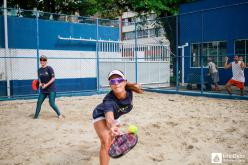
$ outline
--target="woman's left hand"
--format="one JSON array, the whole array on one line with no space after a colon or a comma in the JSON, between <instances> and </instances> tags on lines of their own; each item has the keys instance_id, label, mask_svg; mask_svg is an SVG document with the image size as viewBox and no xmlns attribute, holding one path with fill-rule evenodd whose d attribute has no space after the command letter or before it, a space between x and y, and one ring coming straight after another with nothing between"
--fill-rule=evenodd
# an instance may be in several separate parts
<instances>
[{"instance_id":1,"label":"woman's left hand","mask_svg":"<svg viewBox=\"0 0 248 165\"><path fill-rule=\"evenodd\" d=\"M45 89L47 86L47 84L42 84L42 89Z\"/></svg>"}]
</instances>

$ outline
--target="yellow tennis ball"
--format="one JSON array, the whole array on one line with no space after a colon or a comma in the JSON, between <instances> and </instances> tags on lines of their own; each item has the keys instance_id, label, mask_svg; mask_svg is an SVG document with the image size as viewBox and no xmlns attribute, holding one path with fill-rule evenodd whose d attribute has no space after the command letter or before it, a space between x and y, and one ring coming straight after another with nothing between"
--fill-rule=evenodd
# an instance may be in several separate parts
<instances>
[{"instance_id":1,"label":"yellow tennis ball","mask_svg":"<svg viewBox=\"0 0 248 165\"><path fill-rule=\"evenodd\" d=\"M129 134L130 133L136 134L138 130L138 128L134 125L129 125L128 130Z\"/></svg>"}]
</instances>

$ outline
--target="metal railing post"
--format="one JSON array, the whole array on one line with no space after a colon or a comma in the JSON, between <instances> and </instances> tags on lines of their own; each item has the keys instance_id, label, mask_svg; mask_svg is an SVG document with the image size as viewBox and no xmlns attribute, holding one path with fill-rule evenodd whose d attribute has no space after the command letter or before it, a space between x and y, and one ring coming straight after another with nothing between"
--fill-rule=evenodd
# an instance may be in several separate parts
<instances>
[{"instance_id":1,"label":"metal railing post","mask_svg":"<svg viewBox=\"0 0 248 165\"><path fill-rule=\"evenodd\" d=\"M99 56L99 51L98 47L99 41L98 43L99 37L99 20L97 17L96 22L96 48L97 62L97 91L101 90L100 89L100 71Z\"/></svg>"},{"instance_id":2,"label":"metal railing post","mask_svg":"<svg viewBox=\"0 0 248 165\"><path fill-rule=\"evenodd\" d=\"M138 66L137 51L137 23L135 20L135 72L136 70L135 77L135 82L138 83Z\"/></svg>"},{"instance_id":3,"label":"metal railing post","mask_svg":"<svg viewBox=\"0 0 248 165\"><path fill-rule=\"evenodd\" d=\"M37 54L36 57L37 59L36 58L37 62L36 60L37 66L37 72L38 74L39 64L39 12L37 9L36 14L36 46L37 46L36 50Z\"/></svg>"},{"instance_id":4,"label":"metal railing post","mask_svg":"<svg viewBox=\"0 0 248 165\"><path fill-rule=\"evenodd\" d=\"M4 27L5 49L5 76L7 84L7 96L10 97L10 76L11 78L10 73L11 75L10 70L10 58L8 58L9 56L8 40L8 22L7 18L8 20L7 12L8 8L7 10L7 2L8 1L4 0Z\"/></svg>"},{"instance_id":5,"label":"metal railing post","mask_svg":"<svg viewBox=\"0 0 248 165\"><path fill-rule=\"evenodd\" d=\"M179 43L178 38L179 38L178 35L178 16L176 16L176 91L180 90L179 89L179 80L177 79L179 79L178 75L179 67L178 69L179 65L178 62L179 64L178 55L178 41Z\"/></svg>"},{"instance_id":6,"label":"metal railing post","mask_svg":"<svg viewBox=\"0 0 248 165\"><path fill-rule=\"evenodd\" d=\"M203 94L204 88L204 84L203 69L203 14L201 11L201 32L202 30L201 39L201 46L200 57L201 71L201 94Z\"/></svg>"}]
</instances>

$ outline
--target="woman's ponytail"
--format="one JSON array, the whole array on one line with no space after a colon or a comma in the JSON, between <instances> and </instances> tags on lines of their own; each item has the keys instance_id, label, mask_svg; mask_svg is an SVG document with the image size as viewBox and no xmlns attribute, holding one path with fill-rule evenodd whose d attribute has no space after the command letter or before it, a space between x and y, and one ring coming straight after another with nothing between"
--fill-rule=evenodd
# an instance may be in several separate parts
<instances>
[{"instance_id":1,"label":"woman's ponytail","mask_svg":"<svg viewBox=\"0 0 248 165\"><path fill-rule=\"evenodd\" d=\"M144 92L144 91L139 84L127 82L126 87L126 89L131 90L135 92L140 94Z\"/></svg>"}]
</instances>

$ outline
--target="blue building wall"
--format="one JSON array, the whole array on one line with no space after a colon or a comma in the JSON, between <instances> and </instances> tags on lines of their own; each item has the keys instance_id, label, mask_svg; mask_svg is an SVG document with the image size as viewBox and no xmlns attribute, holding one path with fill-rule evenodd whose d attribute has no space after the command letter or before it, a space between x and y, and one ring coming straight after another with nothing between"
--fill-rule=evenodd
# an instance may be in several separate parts
<instances>
[{"instance_id":1,"label":"blue building wall","mask_svg":"<svg viewBox=\"0 0 248 165\"><path fill-rule=\"evenodd\" d=\"M96 42L69 41L63 41L58 39L58 36L67 37L80 38L78 37L96 39L96 25L92 24L84 24L64 22L57 21L43 20L39 20L39 48L49 50L91 51L96 51ZM37 45L36 20L32 18L8 17L8 26L9 48L20 49L37 49ZM61 92L72 91L95 90L97 89L97 77L87 77L85 78L76 78L56 79L56 83L55 81L57 91ZM35 94L36 92L31 90L31 86L32 80L10 80L10 91L11 95L20 95ZM103 40L119 40L119 29L114 27L99 26L99 37ZM4 39L4 29L3 16L0 16L0 48L5 48ZM7 81L0 81L0 96L7 96Z\"/></svg>"},{"instance_id":2,"label":"blue building wall","mask_svg":"<svg viewBox=\"0 0 248 165\"><path fill-rule=\"evenodd\" d=\"M4 27L3 20L3 16L0 16L0 48L3 48L4 46L4 35L5 37L4 32Z\"/></svg>"},{"instance_id":3,"label":"blue building wall","mask_svg":"<svg viewBox=\"0 0 248 165\"><path fill-rule=\"evenodd\" d=\"M209 9L212 8L218 8L222 6L226 6L240 3L244 3L248 1L246 0L195 0L194 2L188 3L187 3L180 5L180 14L182 14L192 12L203 10Z\"/></svg>"},{"instance_id":4,"label":"blue building wall","mask_svg":"<svg viewBox=\"0 0 248 165\"><path fill-rule=\"evenodd\" d=\"M248 0L214 0L216 1L208 0L201 0L190 3L184 4L180 6L179 27L179 46L187 42L189 43L189 46L185 48L185 57L191 57L191 43L198 43L216 41L227 41L227 57L228 55L232 58L234 51L234 44L236 39L248 39L248 23L247 19L248 13ZM219 69L220 77L220 84L224 84L230 79L232 75L231 70L225 70L222 68ZM187 81L187 77L188 73L199 72L200 68L194 68L190 67L190 58L186 58L185 63L185 81ZM248 85L248 72L245 68L246 85ZM231 5L240 3L240 5L236 5L231 7L227 7L221 8L223 6ZM206 68L204 68L204 72L206 73ZM209 9L211 8L217 8L215 9Z\"/></svg>"},{"instance_id":5,"label":"blue building wall","mask_svg":"<svg viewBox=\"0 0 248 165\"><path fill-rule=\"evenodd\" d=\"M95 51L95 43L91 42L73 41L62 41L58 39L58 36L65 37L69 37L78 38L80 37L84 38L89 39L89 38L96 39L96 25L92 24L85 24L73 23L57 21L43 20L39 20L39 35L40 49L59 50L74 50ZM12 17L8 17L8 28L9 44L9 48L24 49L36 49L37 46L36 41L37 32L36 34L36 19L28 18ZM99 26L99 37L103 40L119 40L119 28L103 26ZM4 31L2 27L0 31L1 35L0 42L0 47L4 49ZM3 15L0 18L0 26L3 27Z\"/></svg>"}]
</instances>

